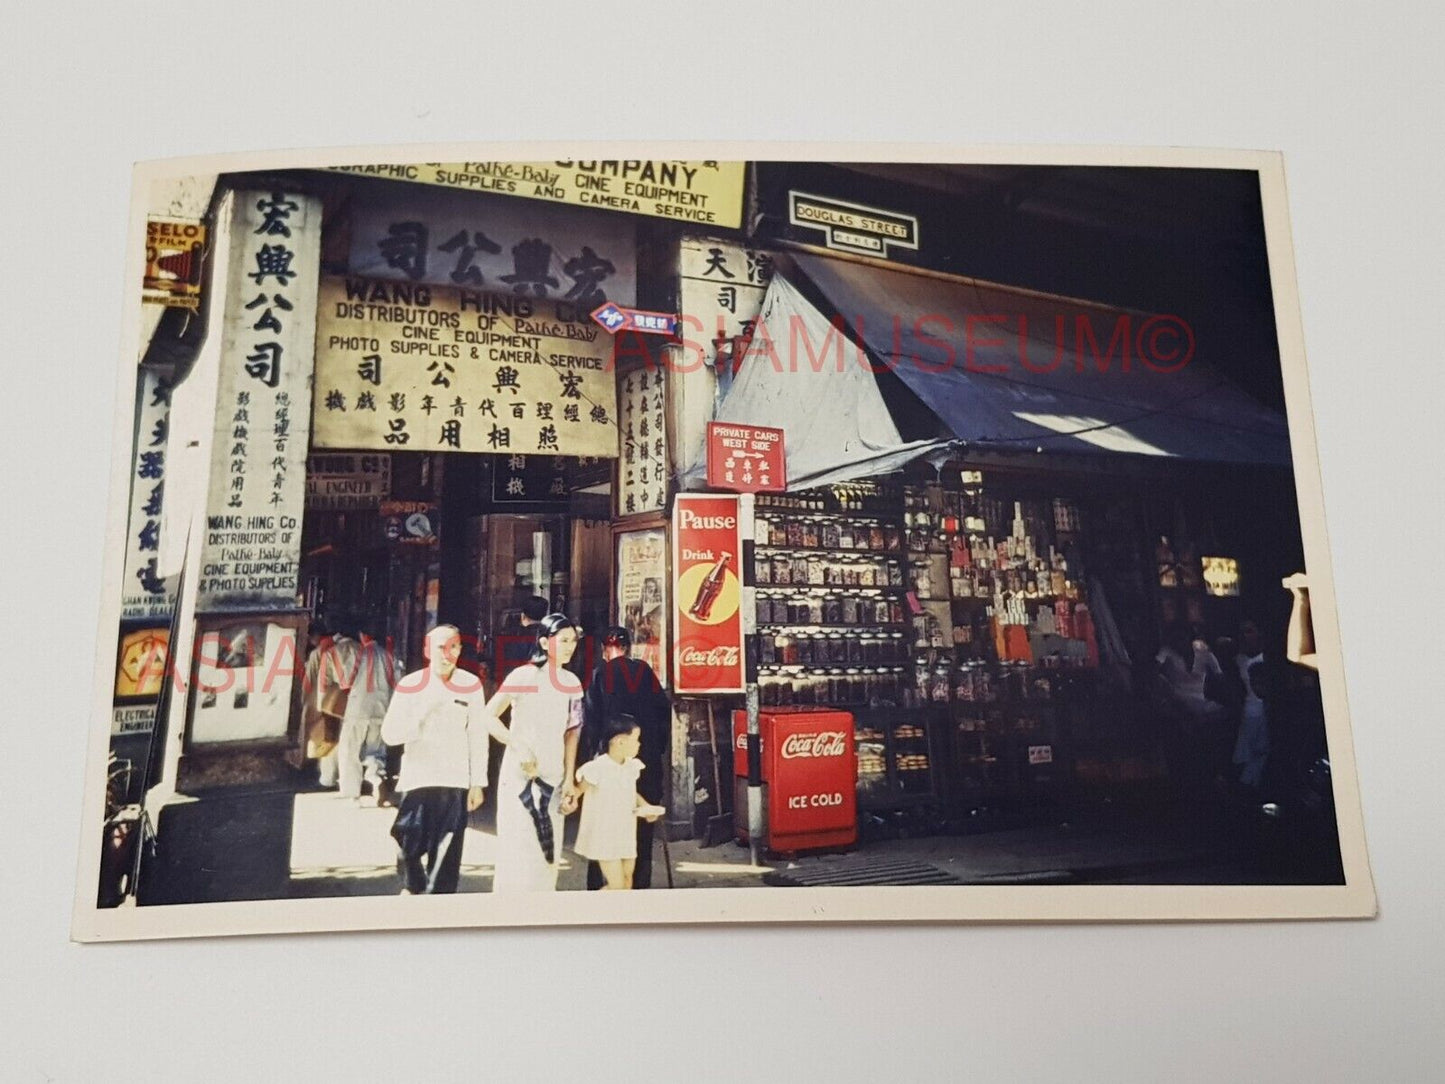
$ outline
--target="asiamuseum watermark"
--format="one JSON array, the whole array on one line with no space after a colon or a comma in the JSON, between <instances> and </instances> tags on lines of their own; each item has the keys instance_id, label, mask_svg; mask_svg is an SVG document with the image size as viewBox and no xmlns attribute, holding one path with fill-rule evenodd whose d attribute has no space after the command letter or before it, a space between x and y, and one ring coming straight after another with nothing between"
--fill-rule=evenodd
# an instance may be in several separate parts
<instances>
[{"instance_id":1,"label":"asiamuseum watermark","mask_svg":"<svg viewBox=\"0 0 1445 1084\"><path fill-rule=\"evenodd\" d=\"M876 374L910 366L928 374L957 370L987 375L1046 375L1062 371L1106 375L1143 369L1158 374L1178 373L1195 357L1196 342L1191 324L1176 315L1123 313L1104 314L1080 310L1037 318L1025 313L1005 313L952 315L939 312L881 317L835 315L823 330L797 312L789 314L784 328L781 320L748 322L743 335L729 335L725 316L719 314L713 338L702 341L708 330L697 316L679 316L674 341L682 350L655 351L639 336L619 336L609 367L635 360L683 374L709 367L711 357L725 353L737 364L770 364L777 373L844 371L850 364Z\"/></svg>"},{"instance_id":2,"label":"asiamuseum watermark","mask_svg":"<svg viewBox=\"0 0 1445 1084\"><path fill-rule=\"evenodd\" d=\"M422 692L433 680L461 690L475 689L475 670L482 670L495 682L504 682L505 691L522 693L536 690L531 674L516 676L519 666L506 660L531 653L538 640L526 635L500 635L487 642L462 634L463 653L453 674L444 678L427 665L407 674L397 675L393 642L373 641L370 645L324 643L304 654L290 637L281 638L271 652L261 653L249 642L239 652L221 647L215 640L206 637L195 642L192 652L193 666L186 667L157 647L139 663L134 686L158 692L167 679L183 695L189 690L192 674L196 692L202 695L244 691L249 694L288 690L299 680L303 697L338 689L361 693L390 689L394 695ZM538 676L560 689L575 689L573 671L550 658L538 668ZM588 636L577 645L581 672L592 674L601 662L596 639ZM627 692L637 692L648 677L639 671L626 671L621 679Z\"/></svg>"}]
</instances>

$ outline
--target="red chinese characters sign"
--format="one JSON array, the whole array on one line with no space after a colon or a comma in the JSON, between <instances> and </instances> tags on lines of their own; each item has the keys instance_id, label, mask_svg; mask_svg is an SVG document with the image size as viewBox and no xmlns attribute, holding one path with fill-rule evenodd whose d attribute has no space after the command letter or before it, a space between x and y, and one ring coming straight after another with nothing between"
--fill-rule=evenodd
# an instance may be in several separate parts
<instances>
[{"instance_id":1,"label":"red chinese characters sign","mask_svg":"<svg viewBox=\"0 0 1445 1084\"><path fill-rule=\"evenodd\" d=\"M783 492L786 487L786 474L783 433L781 429L712 422L707 425L707 482L710 487L740 492Z\"/></svg>"},{"instance_id":2,"label":"red chinese characters sign","mask_svg":"<svg viewBox=\"0 0 1445 1084\"><path fill-rule=\"evenodd\" d=\"M676 583L675 602L674 688L677 693L728 693L744 691L740 569L741 537L738 498L724 495L680 494L676 499L672 529Z\"/></svg>"}]
</instances>

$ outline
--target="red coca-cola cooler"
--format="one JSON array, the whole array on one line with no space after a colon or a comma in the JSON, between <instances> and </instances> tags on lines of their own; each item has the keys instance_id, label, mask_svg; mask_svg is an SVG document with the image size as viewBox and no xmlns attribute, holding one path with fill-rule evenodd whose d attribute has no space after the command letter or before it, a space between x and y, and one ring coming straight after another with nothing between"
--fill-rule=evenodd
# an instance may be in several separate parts
<instances>
[{"instance_id":1,"label":"red coca-cola cooler","mask_svg":"<svg viewBox=\"0 0 1445 1084\"><path fill-rule=\"evenodd\" d=\"M855 845L857 838L856 778L857 774L853 716L848 712L822 708L776 708L761 710L759 720L762 761L764 848L776 852L792 852ZM735 825L739 841L747 843L747 715L743 710L733 714L735 786Z\"/></svg>"}]
</instances>

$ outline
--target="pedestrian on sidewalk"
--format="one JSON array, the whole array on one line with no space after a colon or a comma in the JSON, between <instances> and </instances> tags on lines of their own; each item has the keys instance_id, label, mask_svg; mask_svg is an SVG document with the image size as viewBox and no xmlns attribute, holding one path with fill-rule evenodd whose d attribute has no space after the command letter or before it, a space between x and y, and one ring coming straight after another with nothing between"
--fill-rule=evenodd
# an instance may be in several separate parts
<instances>
[{"instance_id":1,"label":"pedestrian on sidewalk","mask_svg":"<svg viewBox=\"0 0 1445 1084\"><path fill-rule=\"evenodd\" d=\"M636 787L648 804L660 806L669 757L672 719L669 701L655 672L644 660L629 658L632 641L628 630L614 625L603 636L603 658L584 695L584 724L578 760L585 763L608 750L605 733L610 719L623 715L631 717L640 729L640 758L643 768ZM651 888L653 839L656 819L636 819L636 860L631 884L635 888ZM589 890L601 889L606 881L600 866L596 861L588 863L587 886Z\"/></svg>"},{"instance_id":2,"label":"pedestrian on sidewalk","mask_svg":"<svg viewBox=\"0 0 1445 1084\"><path fill-rule=\"evenodd\" d=\"M575 810L578 793L574 778L582 718L582 687L579 679L565 668L577 648L578 631L565 614L551 613L538 622L538 641L530 661L507 674L486 709L491 734L506 747L498 780L497 839L494 892L555 891L563 832L563 818ZM510 709L510 726L502 724L501 715Z\"/></svg>"},{"instance_id":3,"label":"pedestrian on sidewalk","mask_svg":"<svg viewBox=\"0 0 1445 1084\"><path fill-rule=\"evenodd\" d=\"M639 854L637 825L641 822L656 822L663 808L648 803L638 791L638 780L645 767L637 756L641 746L641 730L636 720L627 715L614 715L607 722L602 735L606 749L578 769L576 776L583 792L581 817L575 851L600 867L607 890L631 890L634 886L634 868Z\"/></svg>"},{"instance_id":4,"label":"pedestrian on sidewalk","mask_svg":"<svg viewBox=\"0 0 1445 1084\"><path fill-rule=\"evenodd\" d=\"M400 676L396 660L384 644L363 628L359 633L360 639L355 670L342 719L336 754L341 797L359 801L363 780L371 785L373 798L379 802L386 763L386 746L382 739L381 728L397 682Z\"/></svg>"},{"instance_id":5,"label":"pedestrian on sidewalk","mask_svg":"<svg viewBox=\"0 0 1445 1084\"><path fill-rule=\"evenodd\" d=\"M307 678L315 683L311 687L317 700L317 709L325 726L326 740L318 757L318 782L323 788L332 789L338 787L339 765L339 737L361 646L352 634L356 631L351 617L339 614L333 620L333 635L320 641L307 665ZM312 673L313 659L316 667Z\"/></svg>"},{"instance_id":6,"label":"pedestrian on sidewalk","mask_svg":"<svg viewBox=\"0 0 1445 1084\"><path fill-rule=\"evenodd\" d=\"M398 683L387 710L380 735L387 744L404 746L399 785L403 795L391 833L399 848L398 868L404 880L403 894L435 894L456 892L468 815L482 804L486 782L489 752L485 697L480 679L455 667L462 648L460 632L452 625L438 625L427 634L424 646L427 668L409 673Z\"/></svg>"}]
</instances>

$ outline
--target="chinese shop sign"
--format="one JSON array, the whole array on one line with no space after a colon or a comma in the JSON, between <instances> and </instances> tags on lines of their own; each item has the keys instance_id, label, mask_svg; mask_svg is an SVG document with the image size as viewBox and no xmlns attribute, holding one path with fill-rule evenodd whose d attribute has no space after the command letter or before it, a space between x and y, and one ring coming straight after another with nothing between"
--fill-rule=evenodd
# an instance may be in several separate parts
<instances>
[{"instance_id":1,"label":"chinese shop sign","mask_svg":"<svg viewBox=\"0 0 1445 1084\"><path fill-rule=\"evenodd\" d=\"M784 435L782 429L710 422L707 427L707 482L710 487L739 492L783 492L786 488L786 473L784 453Z\"/></svg>"},{"instance_id":2,"label":"chinese shop sign","mask_svg":"<svg viewBox=\"0 0 1445 1084\"><path fill-rule=\"evenodd\" d=\"M584 314L609 300L628 306L636 297L635 224L625 217L557 208L543 204L436 189L394 188L360 199L351 219L347 271L364 276L567 301Z\"/></svg>"},{"instance_id":3,"label":"chinese shop sign","mask_svg":"<svg viewBox=\"0 0 1445 1084\"><path fill-rule=\"evenodd\" d=\"M319 448L617 457L618 443L610 337L582 314L580 321L565 302L487 294L475 291L344 277L323 278L317 327L313 441Z\"/></svg>"},{"instance_id":4,"label":"chinese shop sign","mask_svg":"<svg viewBox=\"0 0 1445 1084\"><path fill-rule=\"evenodd\" d=\"M625 516L655 512L665 508L668 478L665 424L665 391L663 370L644 368L620 376L619 400L621 415L621 458L617 491L617 514Z\"/></svg>"},{"instance_id":5,"label":"chinese shop sign","mask_svg":"<svg viewBox=\"0 0 1445 1084\"><path fill-rule=\"evenodd\" d=\"M195 310L199 308L203 259L206 240L206 227L198 222L154 217L147 220L146 255L142 296L144 302Z\"/></svg>"},{"instance_id":6,"label":"chinese shop sign","mask_svg":"<svg viewBox=\"0 0 1445 1084\"><path fill-rule=\"evenodd\" d=\"M494 460L492 478L492 498L495 503L545 504L566 508L573 492L591 485L605 484L610 478L612 460L593 457L530 456L515 454L508 456L499 456Z\"/></svg>"},{"instance_id":7,"label":"chinese shop sign","mask_svg":"<svg viewBox=\"0 0 1445 1084\"><path fill-rule=\"evenodd\" d=\"M743 634L740 606L741 590L739 575L741 547L739 500L734 496L679 494L675 501L673 525L673 567L676 578L674 618L677 630L674 648L674 688L679 693L731 693L744 691Z\"/></svg>"},{"instance_id":8,"label":"chinese shop sign","mask_svg":"<svg viewBox=\"0 0 1445 1084\"><path fill-rule=\"evenodd\" d=\"M593 161L571 160L550 162L478 162L357 165L337 167L342 172L505 195L639 215L736 228L741 226L746 163L739 161L686 161L664 160Z\"/></svg>"},{"instance_id":9,"label":"chinese shop sign","mask_svg":"<svg viewBox=\"0 0 1445 1084\"><path fill-rule=\"evenodd\" d=\"M122 587L121 616L124 620L166 617L170 612L174 601L173 582L157 574L168 438L171 386L152 370L144 370L139 378L140 418L132 466L131 495L125 567Z\"/></svg>"},{"instance_id":10,"label":"chinese shop sign","mask_svg":"<svg viewBox=\"0 0 1445 1084\"><path fill-rule=\"evenodd\" d=\"M681 248L681 310L680 333L684 341L684 366L715 365L721 349L725 356L732 356L735 343L751 338L773 270L773 257L768 253L746 248L720 239L684 238Z\"/></svg>"},{"instance_id":11,"label":"chinese shop sign","mask_svg":"<svg viewBox=\"0 0 1445 1084\"><path fill-rule=\"evenodd\" d=\"M231 203L229 251L209 503L201 554L198 606L202 609L295 605L301 538L300 522L305 500L309 415L322 209L317 198L279 190L236 192Z\"/></svg>"}]
</instances>

